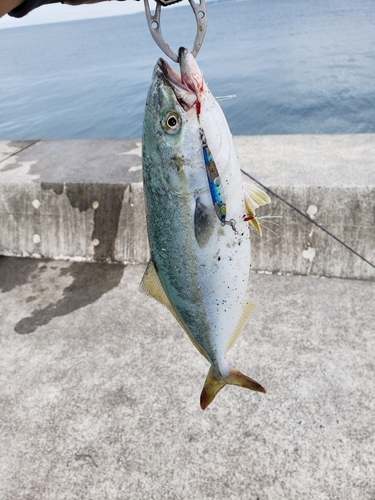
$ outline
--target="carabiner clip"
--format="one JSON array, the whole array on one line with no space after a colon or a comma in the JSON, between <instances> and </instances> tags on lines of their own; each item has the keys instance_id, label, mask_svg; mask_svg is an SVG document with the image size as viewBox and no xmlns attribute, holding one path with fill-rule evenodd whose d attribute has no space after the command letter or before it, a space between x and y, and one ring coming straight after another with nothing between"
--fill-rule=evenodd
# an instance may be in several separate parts
<instances>
[{"instance_id":1,"label":"carabiner clip","mask_svg":"<svg viewBox=\"0 0 375 500\"><path fill-rule=\"evenodd\" d=\"M162 34L160 18L161 8L162 5L159 0L156 0L156 5L155 14L152 16L149 4L149 0L144 0L147 23L151 34L154 40L161 50L172 60L177 63L179 62L179 57L170 47L165 41ZM207 27L207 17L205 0L200 0L200 3L197 5L194 0L188 0L194 12L197 25L197 33L191 53L196 57L203 42Z\"/></svg>"}]
</instances>

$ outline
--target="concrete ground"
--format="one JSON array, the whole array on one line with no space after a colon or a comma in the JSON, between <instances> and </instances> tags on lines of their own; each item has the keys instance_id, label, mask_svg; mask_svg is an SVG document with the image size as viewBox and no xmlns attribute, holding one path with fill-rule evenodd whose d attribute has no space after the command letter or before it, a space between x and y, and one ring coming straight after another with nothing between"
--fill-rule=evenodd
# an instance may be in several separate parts
<instances>
[{"instance_id":1,"label":"concrete ground","mask_svg":"<svg viewBox=\"0 0 375 500\"><path fill-rule=\"evenodd\" d=\"M226 386L206 411L199 409L199 397L208 367L169 312L137 289L145 266L46 261L0 257L0 399L0 496L1 500L124 499L247 499L251 500L306 499L374 500L375 492L375 282L295 276L251 274L249 296L258 306L229 355L235 367L262 383L268 390L266 395Z\"/></svg>"}]
</instances>

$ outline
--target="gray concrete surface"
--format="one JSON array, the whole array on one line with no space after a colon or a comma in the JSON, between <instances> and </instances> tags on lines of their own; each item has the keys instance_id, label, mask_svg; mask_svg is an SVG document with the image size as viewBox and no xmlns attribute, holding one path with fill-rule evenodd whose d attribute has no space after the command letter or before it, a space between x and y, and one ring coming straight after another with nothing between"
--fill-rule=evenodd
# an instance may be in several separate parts
<instances>
[{"instance_id":1,"label":"gray concrete surface","mask_svg":"<svg viewBox=\"0 0 375 500\"><path fill-rule=\"evenodd\" d=\"M149 255L146 232L141 175L141 145L139 139L101 140L14 142L0 142L0 254L63 259L146 263ZM306 219L271 194L272 206L259 209L259 215L270 214L281 216L276 234L265 228L261 240L254 231L252 250L253 269L276 273L285 273L363 279L375 279L375 268L365 262L311 223L311 217L375 266L375 134L235 137L235 144L244 170L306 215ZM263 221L272 231L276 227Z\"/></svg>"},{"instance_id":2,"label":"gray concrete surface","mask_svg":"<svg viewBox=\"0 0 375 500\"><path fill-rule=\"evenodd\" d=\"M35 143L3 142L0 150L4 151L0 167L0 254L28 257L48 257L58 259L109 261L147 262L149 255L144 208L141 168L141 144L139 140L124 140L39 141ZM6 156L6 151L12 151L11 156ZM20 152L15 155L16 148L20 148Z\"/></svg>"},{"instance_id":3,"label":"gray concrete surface","mask_svg":"<svg viewBox=\"0 0 375 500\"><path fill-rule=\"evenodd\" d=\"M373 500L375 496L375 282L251 273L249 297L258 305L229 355L234 365L263 384L268 391L266 395L226 386L205 413L199 409L199 397L208 366L167 310L151 299L140 294L138 286L145 266L132 266L6 258L0 258L0 398L0 498L6 500L45 500L202 499L295 500L308 499Z\"/></svg>"}]
</instances>

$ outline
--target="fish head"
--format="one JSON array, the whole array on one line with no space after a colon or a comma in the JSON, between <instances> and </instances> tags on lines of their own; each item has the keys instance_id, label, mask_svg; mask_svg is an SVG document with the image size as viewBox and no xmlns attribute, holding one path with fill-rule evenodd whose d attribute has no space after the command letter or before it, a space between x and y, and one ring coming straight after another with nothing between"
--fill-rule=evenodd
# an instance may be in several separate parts
<instances>
[{"instance_id":1,"label":"fish head","mask_svg":"<svg viewBox=\"0 0 375 500\"><path fill-rule=\"evenodd\" d=\"M199 184L207 188L207 182L201 140L199 130L199 108L200 104L198 90L204 86L203 77L192 55L185 49L180 49L180 64L181 74L177 73L164 59L159 59L154 69L151 85L147 97L143 130L143 159L144 175L153 177L154 186L158 183L168 189L181 194L189 194L201 188Z\"/></svg>"}]
</instances>

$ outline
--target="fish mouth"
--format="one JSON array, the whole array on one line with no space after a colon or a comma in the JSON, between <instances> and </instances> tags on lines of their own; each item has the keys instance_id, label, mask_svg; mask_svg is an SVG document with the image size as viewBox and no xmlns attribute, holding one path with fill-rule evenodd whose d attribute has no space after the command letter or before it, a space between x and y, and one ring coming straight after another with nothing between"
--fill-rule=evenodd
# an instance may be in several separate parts
<instances>
[{"instance_id":1,"label":"fish mouth","mask_svg":"<svg viewBox=\"0 0 375 500\"><path fill-rule=\"evenodd\" d=\"M179 53L180 74L175 71L164 59L160 58L157 63L157 65L161 72L164 78L164 80L172 89L179 103L185 111L191 109L200 99L201 94L204 90L204 80L201 72L193 56L189 50L180 46Z\"/></svg>"}]
</instances>

